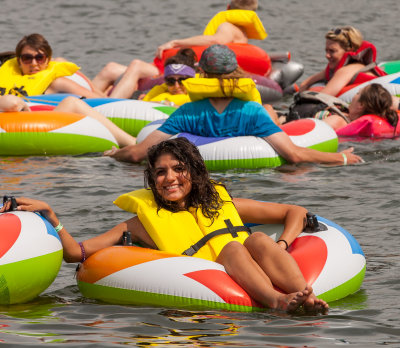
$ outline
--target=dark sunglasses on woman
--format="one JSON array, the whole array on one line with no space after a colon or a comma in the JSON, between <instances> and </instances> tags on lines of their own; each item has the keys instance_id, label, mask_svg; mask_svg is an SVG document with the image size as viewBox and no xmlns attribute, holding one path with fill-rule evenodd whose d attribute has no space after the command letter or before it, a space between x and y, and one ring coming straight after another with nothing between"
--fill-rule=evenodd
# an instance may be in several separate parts
<instances>
[{"instance_id":1,"label":"dark sunglasses on woman","mask_svg":"<svg viewBox=\"0 0 400 348\"><path fill-rule=\"evenodd\" d=\"M40 53L35 55L29 54L22 54L20 57L21 62L24 64L30 64L35 60L38 64L42 64L46 61L47 57L45 54Z\"/></svg>"},{"instance_id":2,"label":"dark sunglasses on woman","mask_svg":"<svg viewBox=\"0 0 400 348\"><path fill-rule=\"evenodd\" d=\"M177 82L181 85L182 85L182 81L186 80L186 79L190 77L181 77L177 78L171 77L166 77L165 79L165 83L169 86L173 86Z\"/></svg>"}]
</instances>

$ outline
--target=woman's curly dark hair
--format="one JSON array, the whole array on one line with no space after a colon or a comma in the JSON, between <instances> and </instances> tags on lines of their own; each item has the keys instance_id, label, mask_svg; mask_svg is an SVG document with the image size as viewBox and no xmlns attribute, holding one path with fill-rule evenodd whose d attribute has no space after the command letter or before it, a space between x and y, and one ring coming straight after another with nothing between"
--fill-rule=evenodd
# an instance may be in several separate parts
<instances>
[{"instance_id":1,"label":"woman's curly dark hair","mask_svg":"<svg viewBox=\"0 0 400 348\"><path fill-rule=\"evenodd\" d=\"M201 209L204 216L208 218L213 222L215 218L219 215L218 211L221 207L223 202L214 186L217 183L210 179L210 178L203 159L197 147L183 137L173 139L169 139L151 147L148 151L147 166L144 172L145 180L145 186L150 188L154 194L155 200L159 209L163 208L172 212L176 212L186 210L190 207ZM159 157L164 154L169 154L176 158L179 163L185 167L190 176L192 187L191 191L187 197L185 207L183 208L179 207L178 203L166 200L157 192L155 181L155 163Z\"/></svg>"}]
</instances>

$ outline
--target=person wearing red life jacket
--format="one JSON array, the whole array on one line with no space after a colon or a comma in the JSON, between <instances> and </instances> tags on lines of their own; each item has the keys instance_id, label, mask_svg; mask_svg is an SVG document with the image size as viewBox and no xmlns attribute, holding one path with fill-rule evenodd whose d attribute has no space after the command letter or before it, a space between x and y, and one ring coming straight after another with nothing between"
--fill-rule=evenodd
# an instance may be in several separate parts
<instances>
[{"instance_id":1,"label":"person wearing red life jacket","mask_svg":"<svg viewBox=\"0 0 400 348\"><path fill-rule=\"evenodd\" d=\"M351 26L345 26L328 31L325 36L326 40L326 45L325 50L328 63L326 68L304 80L300 85L300 92L308 89L314 84L318 82L325 82L325 85L320 92L334 96L338 95L345 86L352 84L358 84L387 74L376 66L376 56L377 54L375 46L370 42L363 40L363 37L359 30Z\"/></svg>"}]
</instances>

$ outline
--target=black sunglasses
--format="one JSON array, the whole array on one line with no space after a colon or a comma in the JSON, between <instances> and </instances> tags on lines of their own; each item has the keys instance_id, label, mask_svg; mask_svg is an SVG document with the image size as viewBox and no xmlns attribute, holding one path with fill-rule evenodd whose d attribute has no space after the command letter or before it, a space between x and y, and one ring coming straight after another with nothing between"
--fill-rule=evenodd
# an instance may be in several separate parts
<instances>
[{"instance_id":1,"label":"black sunglasses","mask_svg":"<svg viewBox=\"0 0 400 348\"><path fill-rule=\"evenodd\" d=\"M31 64L33 60L36 60L37 63L40 64L44 63L46 61L47 57L45 54L40 53L35 55L29 54L22 54L20 57L22 63L27 64Z\"/></svg>"},{"instance_id":2,"label":"black sunglasses","mask_svg":"<svg viewBox=\"0 0 400 348\"><path fill-rule=\"evenodd\" d=\"M343 34L345 37L351 50L353 50L353 48L352 43L350 39L347 31L340 28L331 29L331 31L335 34L333 35L339 36L337 35Z\"/></svg>"},{"instance_id":3,"label":"black sunglasses","mask_svg":"<svg viewBox=\"0 0 400 348\"><path fill-rule=\"evenodd\" d=\"M182 85L182 81L186 80L186 79L190 77L181 77L177 78L171 77L166 77L165 79L165 83L169 86L173 86L177 82L181 85Z\"/></svg>"}]
</instances>

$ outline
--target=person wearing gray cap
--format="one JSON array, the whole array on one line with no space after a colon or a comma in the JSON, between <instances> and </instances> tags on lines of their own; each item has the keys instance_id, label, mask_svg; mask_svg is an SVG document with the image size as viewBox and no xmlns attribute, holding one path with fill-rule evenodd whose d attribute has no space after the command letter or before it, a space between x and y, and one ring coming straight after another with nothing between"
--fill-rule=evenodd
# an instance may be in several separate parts
<instances>
[{"instance_id":1,"label":"person wearing gray cap","mask_svg":"<svg viewBox=\"0 0 400 348\"><path fill-rule=\"evenodd\" d=\"M202 70L202 75L207 79L215 79L219 81L221 93L217 96L211 96L185 104L178 109L164 122L162 126L148 135L141 144L128 146L122 149L114 148L105 152L104 156L110 156L118 160L130 162L138 162L146 158L148 148L179 133L189 133L200 136L211 137L218 137L255 136L264 138L275 150L279 154L289 162L294 163L308 162L341 165L352 164L362 162L362 158L352 153L354 148L349 148L339 153L322 152L312 149L301 147L294 144L287 134L282 131L272 120L268 113L261 104L251 101L238 99L233 96L234 89L245 75L237 63L235 53L225 45L212 45L204 51L199 62L199 66ZM187 86L191 79L187 79L184 83L190 95L190 91ZM230 87L225 88L227 82Z\"/></svg>"}]
</instances>

